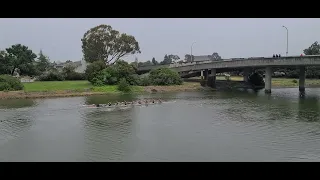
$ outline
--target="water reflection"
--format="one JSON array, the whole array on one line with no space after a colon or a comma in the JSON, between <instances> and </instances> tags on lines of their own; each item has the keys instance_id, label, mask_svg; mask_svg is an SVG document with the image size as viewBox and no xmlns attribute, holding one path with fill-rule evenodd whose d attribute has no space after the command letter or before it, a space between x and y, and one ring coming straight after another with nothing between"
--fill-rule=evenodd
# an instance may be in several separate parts
<instances>
[{"instance_id":1,"label":"water reflection","mask_svg":"<svg viewBox=\"0 0 320 180\"><path fill-rule=\"evenodd\" d=\"M308 89L304 97L299 97L299 93L296 88L274 89L271 95L266 95L262 92L243 91L205 92L191 92L156 94L133 95L99 96L46 99L37 100L27 106L24 100L13 103L5 103L1 102L5 109L0 109L0 161L159 161L301 161L320 160L320 147L318 142L320 138L320 125L319 121L320 111L319 97L320 89ZM146 107L142 106L136 106L126 109L88 108L81 104L105 103L119 101L127 101L144 98L161 98L169 101L167 102Z\"/></svg>"},{"instance_id":2,"label":"water reflection","mask_svg":"<svg viewBox=\"0 0 320 180\"><path fill-rule=\"evenodd\" d=\"M119 101L131 101L135 99L135 96L130 94L126 94L124 95L103 95L91 96L85 97L85 104L107 104L109 102L113 103Z\"/></svg>"},{"instance_id":3,"label":"water reflection","mask_svg":"<svg viewBox=\"0 0 320 180\"><path fill-rule=\"evenodd\" d=\"M131 94L105 95L101 95L91 96L85 97L85 104L106 104L109 102L113 103L123 101L132 101L140 99L153 99L151 98L158 99L162 99L167 100L179 98L179 95L181 95L181 93L165 93L157 94L148 93L144 94Z\"/></svg>"},{"instance_id":4,"label":"water reflection","mask_svg":"<svg viewBox=\"0 0 320 180\"><path fill-rule=\"evenodd\" d=\"M17 138L24 132L29 130L35 122L34 119L32 111L29 109L18 109L12 110L14 109L10 109L5 111L4 110L0 110L0 144L2 144L6 142L11 139Z\"/></svg>"},{"instance_id":5,"label":"water reflection","mask_svg":"<svg viewBox=\"0 0 320 180\"><path fill-rule=\"evenodd\" d=\"M0 101L0 109L18 108L22 108L35 106L37 105L36 100L30 99L3 99L1 100Z\"/></svg>"},{"instance_id":6,"label":"water reflection","mask_svg":"<svg viewBox=\"0 0 320 180\"><path fill-rule=\"evenodd\" d=\"M312 122L316 122L320 120L320 106L319 97L315 96L305 96L300 98L299 97L298 112L298 119L299 121Z\"/></svg>"},{"instance_id":7,"label":"water reflection","mask_svg":"<svg viewBox=\"0 0 320 180\"><path fill-rule=\"evenodd\" d=\"M110 110L102 108L100 109L92 109L84 112L84 117L82 121L84 133L85 147L85 151L84 153L88 161L110 161L121 160L129 151L130 143L123 143L131 137L132 116L132 108L122 110L120 109L114 109ZM120 100L128 100L128 97L124 97Z\"/></svg>"}]
</instances>

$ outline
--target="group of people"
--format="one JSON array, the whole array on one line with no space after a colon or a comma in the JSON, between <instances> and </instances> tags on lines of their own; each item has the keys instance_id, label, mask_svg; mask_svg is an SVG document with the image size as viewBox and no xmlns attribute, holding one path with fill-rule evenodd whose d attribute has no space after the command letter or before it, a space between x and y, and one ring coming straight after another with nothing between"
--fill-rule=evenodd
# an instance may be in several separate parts
<instances>
[{"instance_id":1,"label":"group of people","mask_svg":"<svg viewBox=\"0 0 320 180\"><path fill-rule=\"evenodd\" d=\"M144 100L140 100L127 102L127 101L112 103L110 102L106 104L94 104L88 106L90 107L115 107L120 106L137 105L143 105L154 104L158 104L164 102L160 99L152 99L150 100L146 99Z\"/></svg>"},{"instance_id":2,"label":"group of people","mask_svg":"<svg viewBox=\"0 0 320 180\"><path fill-rule=\"evenodd\" d=\"M279 54L273 54L273 58L278 58L279 57L280 59L281 55Z\"/></svg>"}]
</instances>

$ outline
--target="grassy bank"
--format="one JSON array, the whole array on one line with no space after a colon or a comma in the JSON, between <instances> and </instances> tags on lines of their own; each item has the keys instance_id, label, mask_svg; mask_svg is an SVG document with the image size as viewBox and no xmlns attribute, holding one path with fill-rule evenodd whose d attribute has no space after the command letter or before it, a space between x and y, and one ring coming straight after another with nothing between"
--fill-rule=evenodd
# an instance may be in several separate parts
<instances>
[{"instance_id":1,"label":"grassy bank","mask_svg":"<svg viewBox=\"0 0 320 180\"><path fill-rule=\"evenodd\" d=\"M40 82L24 83L24 91L16 91L6 92L0 91L0 99L21 98L34 98L57 97L85 96L92 95L105 94L109 94L122 93L117 90L117 85L97 87L92 86L90 82L86 81L48 81L44 82ZM133 86L132 89L133 93L139 93L170 92L195 91L201 89L200 83L196 82L186 82L182 85L166 86ZM272 78L272 87L297 87L299 81L298 79L278 78ZM306 87L311 87L320 86L320 79L306 79ZM242 81L244 77L238 76L232 76L231 79L233 81ZM225 77L221 76L217 76L217 80L225 80Z\"/></svg>"},{"instance_id":2,"label":"grassy bank","mask_svg":"<svg viewBox=\"0 0 320 180\"><path fill-rule=\"evenodd\" d=\"M24 91L14 91L6 92L0 91L0 99L23 98L34 98L57 97L64 97L79 96L83 96L103 94L109 94L122 93L117 90L117 86L113 85L97 87L92 86L90 82L86 81L47 81L41 82L37 81L39 82L24 83ZM146 87L138 86L132 86L132 93L140 93L149 92L147 93L156 92L166 92L185 91L189 91L196 90L200 88L200 84L198 83L187 82L182 85L170 86L144 86Z\"/></svg>"},{"instance_id":3,"label":"grassy bank","mask_svg":"<svg viewBox=\"0 0 320 180\"><path fill-rule=\"evenodd\" d=\"M86 81L40 81L35 81L37 82L27 83L23 83L24 85L24 91L27 92L38 92L57 91L69 90L78 91L86 91L93 87L90 82Z\"/></svg>"},{"instance_id":4,"label":"grassy bank","mask_svg":"<svg viewBox=\"0 0 320 180\"><path fill-rule=\"evenodd\" d=\"M103 92L112 93L120 93L117 89L117 85L104 86L98 87L94 87L90 82L86 81L42 81L44 82L37 81L39 82L28 83L24 83L24 92L30 93L31 92L53 92L57 91L78 92L98 92L105 93ZM143 88L138 86L133 86L132 88L133 92L138 92L142 91Z\"/></svg>"}]
</instances>

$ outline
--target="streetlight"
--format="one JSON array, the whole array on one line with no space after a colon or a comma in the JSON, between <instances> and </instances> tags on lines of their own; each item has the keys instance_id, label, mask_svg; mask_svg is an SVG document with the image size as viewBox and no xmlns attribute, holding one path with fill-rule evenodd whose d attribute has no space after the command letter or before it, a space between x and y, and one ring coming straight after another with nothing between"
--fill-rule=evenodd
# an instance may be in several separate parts
<instances>
[{"instance_id":1,"label":"streetlight","mask_svg":"<svg viewBox=\"0 0 320 180\"><path fill-rule=\"evenodd\" d=\"M192 49L193 45L197 42L193 42L191 46L191 54L190 59L191 57L191 62L193 62L192 53Z\"/></svg>"},{"instance_id":2,"label":"streetlight","mask_svg":"<svg viewBox=\"0 0 320 180\"><path fill-rule=\"evenodd\" d=\"M288 56L288 28L285 26L281 26L284 27L287 31L287 45L286 56Z\"/></svg>"}]
</instances>

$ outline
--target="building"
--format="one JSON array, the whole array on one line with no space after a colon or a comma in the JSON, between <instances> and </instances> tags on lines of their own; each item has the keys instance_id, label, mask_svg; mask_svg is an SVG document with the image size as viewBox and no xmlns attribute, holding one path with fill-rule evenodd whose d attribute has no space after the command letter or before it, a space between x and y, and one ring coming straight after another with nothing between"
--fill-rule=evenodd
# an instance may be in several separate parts
<instances>
[{"instance_id":1,"label":"building","mask_svg":"<svg viewBox=\"0 0 320 180\"><path fill-rule=\"evenodd\" d=\"M58 63L54 64L54 68L55 68L59 71L61 72L62 71L64 67L69 66L69 65L74 67L75 68L75 72L82 73L84 73L86 69L87 65L87 64L88 63L83 60L79 61L71 62L73 61L63 62L64 63L56 62Z\"/></svg>"},{"instance_id":2,"label":"building","mask_svg":"<svg viewBox=\"0 0 320 180\"><path fill-rule=\"evenodd\" d=\"M208 61L216 61L221 60L221 58L218 53L214 52L216 53L214 53L211 55L207 55L193 56L193 62L197 62Z\"/></svg>"},{"instance_id":3,"label":"building","mask_svg":"<svg viewBox=\"0 0 320 180\"><path fill-rule=\"evenodd\" d=\"M211 55L201 55L199 56L193 56L193 60L194 62L209 61L211 59Z\"/></svg>"}]
</instances>

